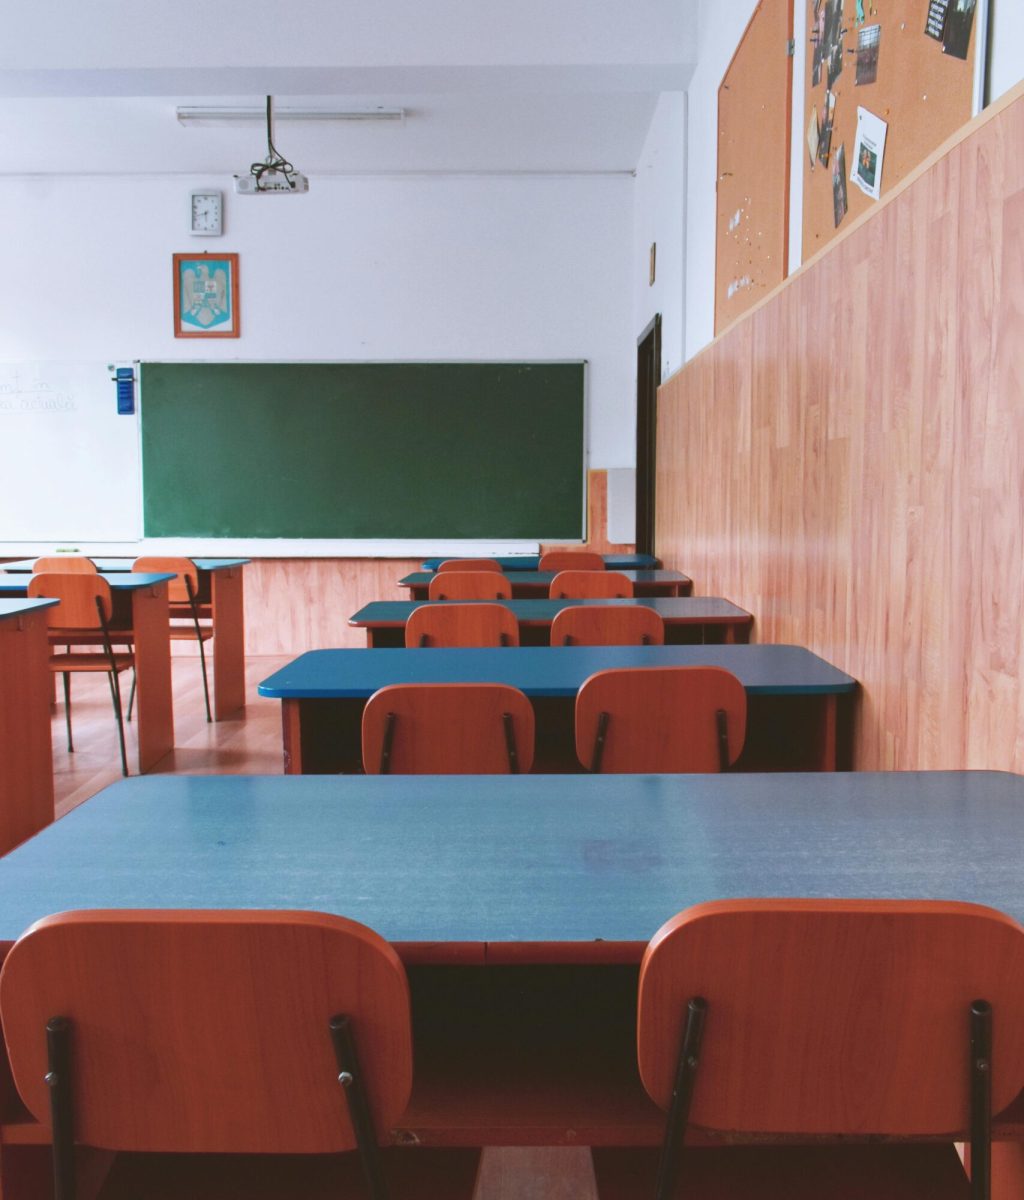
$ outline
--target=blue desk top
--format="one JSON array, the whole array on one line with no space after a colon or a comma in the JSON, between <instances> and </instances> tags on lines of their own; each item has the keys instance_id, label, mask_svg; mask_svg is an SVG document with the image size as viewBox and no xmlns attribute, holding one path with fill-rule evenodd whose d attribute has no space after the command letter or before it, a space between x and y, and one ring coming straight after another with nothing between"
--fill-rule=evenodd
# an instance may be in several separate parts
<instances>
[{"instance_id":1,"label":"blue desk top","mask_svg":"<svg viewBox=\"0 0 1024 1200\"><path fill-rule=\"evenodd\" d=\"M620 572L636 584L682 584L692 582L684 573L673 570L663 569L625 569ZM538 588L547 587L559 572L532 570L515 570L510 577L515 586L534 586ZM428 587L430 582L435 576L435 572L429 571L412 572L399 580L399 586L416 587Z\"/></svg>"},{"instance_id":2,"label":"blue desk top","mask_svg":"<svg viewBox=\"0 0 1024 1200\"><path fill-rule=\"evenodd\" d=\"M418 682L503 682L534 696L574 696L585 679L597 671L614 667L718 665L731 671L741 680L749 694L834 694L854 691L857 681L801 646L766 645L648 646L603 646L398 649L332 649L307 652L259 684L259 694L279 699L366 697L387 684Z\"/></svg>"},{"instance_id":3,"label":"blue desk top","mask_svg":"<svg viewBox=\"0 0 1024 1200\"><path fill-rule=\"evenodd\" d=\"M1024 922L1024 875L1019 864L1024 838L1024 777L994 772L648 776L328 777L149 776L113 784L0 860L0 940L12 940L36 919L53 911L94 907L250 907L310 909L347 915L397 942L646 942L667 918L688 906L708 899L759 896L930 898L986 903Z\"/></svg>"},{"instance_id":4,"label":"blue desk top","mask_svg":"<svg viewBox=\"0 0 1024 1200\"><path fill-rule=\"evenodd\" d=\"M603 554L606 569L633 569L656 568L660 566L660 560L653 555L645 554ZM503 556L476 556L489 557L500 565L503 571L538 570L540 558L538 554ZM451 561L460 557L456 555L443 557L429 558L423 561L421 568L425 571L435 572L442 562Z\"/></svg>"},{"instance_id":5,"label":"blue desk top","mask_svg":"<svg viewBox=\"0 0 1024 1200\"><path fill-rule=\"evenodd\" d=\"M90 557L101 573L115 573L130 572L135 558L128 557L101 557L85 556ZM205 571L214 571L248 564L251 560L243 558L229 559L193 558L192 560L199 569ZM36 557L0 563L0 571L21 572L33 572ZM51 557L60 557L58 554Z\"/></svg>"},{"instance_id":6,"label":"blue desk top","mask_svg":"<svg viewBox=\"0 0 1024 1200\"><path fill-rule=\"evenodd\" d=\"M629 607L640 606L652 609L669 622L733 621L737 622L752 621L752 615L725 599L714 597L637 597L628 599L590 599L570 600L528 599L487 602L501 604L512 611L519 623L550 624L556 614L565 608L581 606L596 607ZM348 619L349 626L403 626L413 610L420 607L464 603L460 601L375 601L366 605Z\"/></svg>"},{"instance_id":7,"label":"blue desk top","mask_svg":"<svg viewBox=\"0 0 1024 1200\"><path fill-rule=\"evenodd\" d=\"M112 591L125 592L139 590L157 583L168 581L175 578L174 573L101 573L102 578L106 580ZM29 582L29 576L5 576L0 573L0 595L13 596L17 595L24 596L27 590Z\"/></svg>"},{"instance_id":8,"label":"blue desk top","mask_svg":"<svg viewBox=\"0 0 1024 1200\"><path fill-rule=\"evenodd\" d=\"M19 616L29 612L54 606L60 602L55 599L46 598L24 599L12 599L0 598L0 619Z\"/></svg>"}]
</instances>

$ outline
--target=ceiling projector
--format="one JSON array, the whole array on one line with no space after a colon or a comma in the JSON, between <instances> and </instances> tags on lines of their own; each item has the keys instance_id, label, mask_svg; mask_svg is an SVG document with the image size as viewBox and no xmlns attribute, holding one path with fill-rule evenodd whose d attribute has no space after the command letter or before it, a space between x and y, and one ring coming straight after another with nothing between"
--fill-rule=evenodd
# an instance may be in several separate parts
<instances>
[{"instance_id":1,"label":"ceiling projector","mask_svg":"<svg viewBox=\"0 0 1024 1200\"><path fill-rule=\"evenodd\" d=\"M309 192L309 180L302 172L292 171L290 175L278 170L266 169L258 177L253 174L235 176L235 193L242 195L271 194L295 194Z\"/></svg>"}]
</instances>

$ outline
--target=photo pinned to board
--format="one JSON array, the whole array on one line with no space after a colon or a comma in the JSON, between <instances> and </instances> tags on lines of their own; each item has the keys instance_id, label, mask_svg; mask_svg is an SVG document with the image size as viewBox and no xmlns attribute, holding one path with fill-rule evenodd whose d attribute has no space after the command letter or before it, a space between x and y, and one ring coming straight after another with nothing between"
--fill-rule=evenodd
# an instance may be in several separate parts
<instances>
[{"instance_id":1,"label":"photo pinned to board","mask_svg":"<svg viewBox=\"0 0 1024 1200\"><path fill-rule=\"evenodd\" d=\"M863 107L858 107L857 133L854 146L853 165L850 180L872 199L877 200L880 195L881 182L887 132L887 123Z\"/></svg>"},{"instance_id":2,"label":"photo pinned to board","mask_svg":"<svg viewBox=\"0 0 1024 1200\"><path fill-rule=\"evenodd\" d=\"M865 26L858 31L855 86L862 86L875 83L877 79L878 61L880 43L881 27L878 23L870 26Z\"/></svg>"},{"instance_id":3,"label":"photo pinned to board","mask_svg":"<svg viewBox=\"0 0 1024 1200\"><path fill-rule=\"evenodd\" d=\"M812 107L807 130L806 137L810 160L811 167L813 170L817 158L820 135L818 114L816 108Z\"/></svg>"},{"instance_id":4,"label":"photo pinned to board","mask_svg":"<svg viewBox=\"0 0 1024 1200\"><path fill-rule=\"evenodd\" d=\"M942 42L944 34L946 18L950 0L929 0L928 10L926 18L925 35Z\"/></svg>"},{"instance_id":5,"label":"photo pinned to board","mask_svg":"<svg viewBox=\"0 0 1024 1200\"><path fill-rule=\"evenodd\" d=\"M943 33L943 52L949 55L963 60L967 59L977 0L951 0L947 10Z\"/></svg>"},{"instance_id":6,"label":"photo pinned to board","mask_svg":"<svg viewBox=\"0 0 1024 1200\"><path fill-rule=\"evenodd\" d=\"M835 227L839 227L848 210L848 196L846 180L846 166L845 143L839 147L833 164L832 175L834 219Z\"/></svg>"},{"instance_id":7,"label":"photo pinned to board","mask_svg":"<svg viewBox=\"0 0 1024 1200\"><path fill-rule=\"evenodd\" d=\"M823 166L827 167L829 162L835 113L836 98L834 93L827 92L824 101L819 126L819 135L817 153L817 157Z\"/></svg>"},{"instance_id":8,"label":"photo pinned to board","mask_svg":"<svg viewBox=\"0 0 1024 1200\"><path fill-rule=\"evenodd\" d=\"M825 70L827 88L831 89L843 66L843 40L846 31L843 27L843 0L813 0L811 39L814 47L812 58L812 86L817 86L821 82L823 65Z\"/></svg>"}]
</instances>

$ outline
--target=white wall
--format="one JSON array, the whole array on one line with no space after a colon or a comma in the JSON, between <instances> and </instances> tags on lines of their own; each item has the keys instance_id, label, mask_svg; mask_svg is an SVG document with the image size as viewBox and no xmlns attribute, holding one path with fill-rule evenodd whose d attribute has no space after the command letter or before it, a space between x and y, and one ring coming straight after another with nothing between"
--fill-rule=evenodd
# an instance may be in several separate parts
<instances>
[{"instance_id":1,"label":"white wall","mask_svg":"<svg viewBox=\"0 0 1024 1200\"><path fill-rule=\"evenodd\" d=\"M990 86L990 97L993 101L1019 82L1024 78L1024 2L1020 0L991 0L992 48Z\"/></svg>"},{"instance_id":2,"label":"white wall","mask_svg":"<svg viewBox=\"0 0 1024 1200\"><path fill-rule=\"evenodd\" d=\"M669 93L660 98L636 171L634 207L634 231L631 270L633 285L633 325L634 339L642 332L656 313L662 313L662 378L666 378L683 364L685 225L686 99L684 93ZM651 243L657 243L655 284L650 285L649 256Z\"/></svg>"},{"instance_id":3,"label":"white wall","mask_svg":"<svg viewBox=\"0 0 1024 1200\"><path fill-rule=\"evenodd\" d=\"M0 289L0 362L106 362L118 359L589 359L591 466L628 464L621 445L631 426L632 365L629 350L632 331L629 259L632 240L632 181L627 177L571 178L313 178L308 196L226 197L226 235L217 239L191 239L184 231L188 189L198 184L223 187L222 179L61 178L0 180L0 222L16 235L6 240L8 280L22 283ZM240 253L241 338L186 342L172 337L171 254L204 250Z\"/></svg>"}]
</instances>

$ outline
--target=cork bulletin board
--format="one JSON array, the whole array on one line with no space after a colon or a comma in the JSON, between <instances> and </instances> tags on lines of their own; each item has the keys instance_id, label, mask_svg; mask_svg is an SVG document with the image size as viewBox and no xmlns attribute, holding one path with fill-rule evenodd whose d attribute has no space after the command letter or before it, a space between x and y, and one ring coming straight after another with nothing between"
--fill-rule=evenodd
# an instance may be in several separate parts
<instances>
[{"instance_id":1,"label":"cork bulletin board","mask_svg":"<svg viewBox=\"0 0 1024 1200\"><path fill-rule=\"evenodd\" d=\"M803 257L805 261L918 165L930 153L975 114L975 64L987 22L986 0L798 0L804 23L797 35L807 39L803 161ZM858 127L884 131L880 174L872 157L876 150L858 141ZM866 194L850 176L856 170L877 195ZM869 114L859 120L858 108Z\"/></svg>"},{"instance_id":2,"label":"cork bulletin board","mask_svg":"<svg viewBox=\"0 0 1024 1200\"><path fill-rule=\"evenodd\" d=\"M718 149L715 332L721 331L783 280L787 272L791 127L793 0L760 0L725 75L718 94Z\"/></svg>"}]
</instances>

